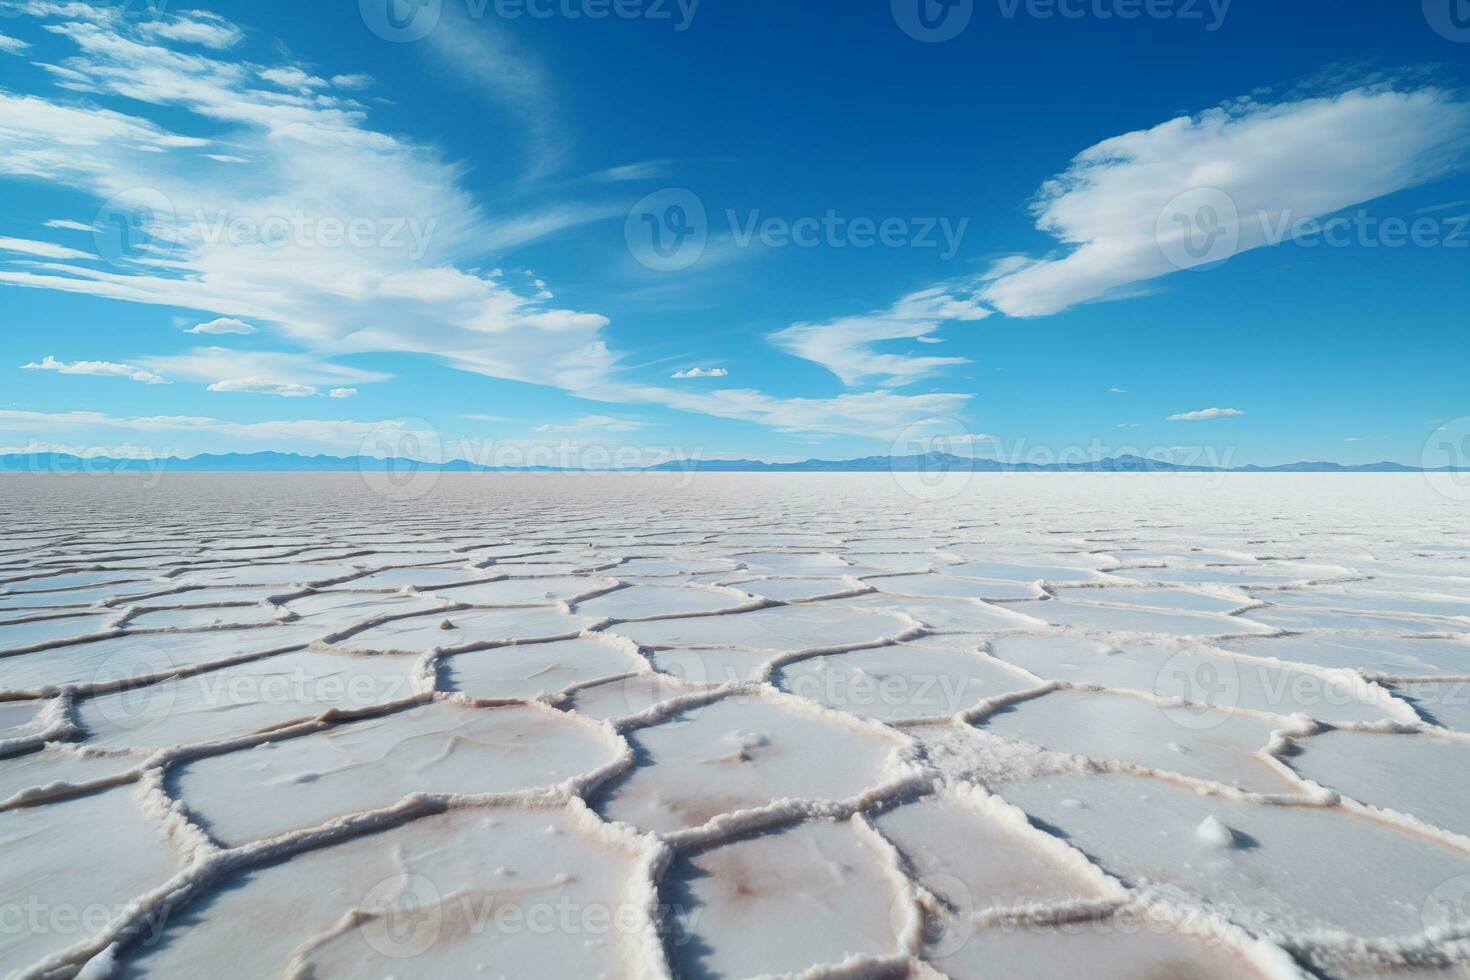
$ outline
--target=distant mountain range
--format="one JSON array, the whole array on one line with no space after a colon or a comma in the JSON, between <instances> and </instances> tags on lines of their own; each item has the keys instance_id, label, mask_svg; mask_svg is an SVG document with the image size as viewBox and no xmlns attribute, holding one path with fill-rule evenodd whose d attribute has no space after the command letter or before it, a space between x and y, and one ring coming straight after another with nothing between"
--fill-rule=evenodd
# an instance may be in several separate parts
<instances>
[{"instance_id":1,"label":"distant mountain range","mask_svg":"<svg viewBox=\"0 0 1470 980\"><path fill-rule=\"evenodd\" d=\"M945 452L905 456L873 456L844 460L811 460L774 464L756 460L677 460L622 472L907 472L930 471L1029 472L1463 472L1470 468L1448 467L1429 469L1390 462L1346 465L1332 462L1307 461L1267 466L1218 467L1172 463L1128 454L1085 462L1046 463L1014 463L957 456ZM203 454L186 458L125 459L101 456L85 457L59 453L0 454L0 473L64 474L69 473L246 472L385 472L417 468L445 472L584 472L576 468L546 467L487 467L461 459L435 464L400 458L386 459L358 456L301 455L292 453L260 452L255 453Z\"/></svg>"}]
</instances>

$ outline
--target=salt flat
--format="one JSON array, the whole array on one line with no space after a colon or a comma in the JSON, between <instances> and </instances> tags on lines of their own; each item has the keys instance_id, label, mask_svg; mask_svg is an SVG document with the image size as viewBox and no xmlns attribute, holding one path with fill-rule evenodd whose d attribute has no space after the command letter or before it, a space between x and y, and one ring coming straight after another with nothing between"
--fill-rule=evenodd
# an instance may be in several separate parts
<instances>
[{"instance_id":1,"label":"salt flat","mask_svg":"<svg viewBox=\"0 0 1470 980\"><path fill-rule=\"evenodd\" d=\"M942 500L886 475L420 475L408 485L336 475L0 478L7 523L0 540L0 972L13 977L712 977L779 976L1465 978L1470 965L1470 510L1414 475L979 474Z\"/></svg>"}]
</instances>

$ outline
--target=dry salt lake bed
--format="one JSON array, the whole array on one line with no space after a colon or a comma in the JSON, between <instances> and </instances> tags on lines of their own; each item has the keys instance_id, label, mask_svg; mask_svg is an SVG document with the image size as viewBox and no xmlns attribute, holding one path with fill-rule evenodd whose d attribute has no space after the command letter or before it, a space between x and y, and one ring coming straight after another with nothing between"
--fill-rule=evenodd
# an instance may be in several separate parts
<instances>
[{"instance_id":1,"label":"dry salt lake bed","mask_svg":"<svg viewBox=\"0 0 1470 980\"><path fill-rule=\"evenodd\" d=\"M398 484L380 475L0 477L0 974L29 977L710 977L1465 978L1470 957L1470 501L1417 475L986 475L941 488L890 475L438 476Z\"/></svg>"}]
</instances>

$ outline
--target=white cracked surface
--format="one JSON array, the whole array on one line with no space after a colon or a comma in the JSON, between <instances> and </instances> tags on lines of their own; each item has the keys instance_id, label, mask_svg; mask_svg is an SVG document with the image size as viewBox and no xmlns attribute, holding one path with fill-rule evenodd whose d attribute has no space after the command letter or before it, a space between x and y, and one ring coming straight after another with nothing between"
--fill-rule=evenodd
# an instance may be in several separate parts
<instances>
[{"instance_id":1,"label":"white cracked surface","mask_svg":"<svg viewBox=\"0 0 1470 980\"><path fill-rule=\"evenodd\" d=\"M984 476L949 500L914 499L889 476L438 477L427 496L399 500L351 474L304 477L6 478L0 562L0 973L22 977L265 976L801 976L1395 977L1460 975L1470 954L1470 521L1412 476Z\"/></svg>"}]
</instances>

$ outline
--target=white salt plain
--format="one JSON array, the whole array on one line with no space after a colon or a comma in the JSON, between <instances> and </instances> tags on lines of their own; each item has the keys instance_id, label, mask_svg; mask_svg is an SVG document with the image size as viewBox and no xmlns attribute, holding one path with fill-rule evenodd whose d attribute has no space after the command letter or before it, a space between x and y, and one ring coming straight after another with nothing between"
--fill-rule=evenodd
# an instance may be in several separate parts
<instances>
[{"instance_id":1,"label":"white salt plain","mask_svg":"<svg viewBox=\"0 0 1470 980\"><path fill-rule=\"evenodd\" d=\"M18 977L716 977L1463 978L1470 975L1470 511L1414 475L989 475L943 501L912 497L888 475L438 476L403 487L351 475L0 478L8 526L0 536L0 974Z\"/></svg>"}]
</instances>

